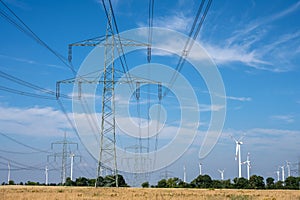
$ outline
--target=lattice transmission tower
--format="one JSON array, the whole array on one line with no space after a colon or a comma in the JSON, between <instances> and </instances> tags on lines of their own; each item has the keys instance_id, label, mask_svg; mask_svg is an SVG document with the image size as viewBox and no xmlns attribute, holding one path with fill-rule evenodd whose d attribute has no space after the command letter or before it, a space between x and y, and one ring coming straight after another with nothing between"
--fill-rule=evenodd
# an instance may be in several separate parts
<instances>
[{"instance_id":1,"label":"lattice transmission tower","mask_svg":"<svg viewBox=\"0 0 300 200\"><path fill-rule=\"evenodd\" d=\"M136 41L120 37L112 6L110 0L102 0L102 2L107 19L106 33L104 37L100 37L89 39L69 45L69 54L68 59L71 64L72 60L72 47L76 46L91 47L104 47L104 58L103 75L97 80L89 78L91 74L87 76L81 75L74 78L60 81L57 82L57 99L60 95L60 84L78 84L78 97L81 98L81 84L103 84L101 112L100 139L100 143L99 156L97 170L97 177L95 185L96 187L98 183L98 178L101 174L101 169L110 169L115 177L115 184L118 188L118 171L116 149L116 133L115 110L115 85L118 83L129 84L131 90L134 91L134 83L157 84L161 87L160 83L135 77L130 75L123 48L137 46L148 47L148 61L152 51L149 51L149 44ZM120 71L115 64L115 62L117 57L122 67ZM116 75L120 73L123 74L121 82Z\"/></svg>"},{"instance_id":2,"label":"lattice transmission tower","mask_svg":"<svg viewBox=\"0 0 300 200\"><path fill-rule=\"evenodd\" d=\"M78 149L78 143L67 140L66 133L65 131L64 133L64 139L60 141L58 141L51 143L51 150L53 150L55 145L60 145L62 146L62 150L61 152L57 152L53 154L51 154L47 156L47 160L49 161L49 157L54 157L55 161L57 157L61 157L62 164L61 165L61 182L63 185L66 181L67 173L67 157L70 157L68 156L74 154L68 150L68 147L70 147L70 145L76 145L76 149ZM48 171L48 170L49 169L45 170ZM46 175L48 176L48 174ZM48 179L48 177L46 178Z\"/></svg>"}]
</instances>

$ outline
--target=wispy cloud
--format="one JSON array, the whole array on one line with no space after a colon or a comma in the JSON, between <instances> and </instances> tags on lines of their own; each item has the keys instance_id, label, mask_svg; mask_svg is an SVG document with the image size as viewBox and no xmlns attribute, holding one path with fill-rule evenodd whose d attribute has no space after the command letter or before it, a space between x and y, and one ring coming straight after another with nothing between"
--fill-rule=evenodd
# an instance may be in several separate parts
<instances>
[{"instance_id":1,"label":"wispy cloud","mask_svg":"<svg viewBox=\"0 0 300 200\"><path fill-rule=\"evenodd\" d=\"M10 56L5 55L1 54L0 53L0 58L8 59L11 60L24 63L32 65L44 66L48 67L52 67L60 69L66 69L66 68L59 65L51 64L44 63L40 63L34 60L22 58Z\"/></svg>"},{"instance_id":2,"label":"wispy cloud","mask_svg":"<svg viewBox=\"0 0 300 200\"><path fill-rule=\"evenodd\" d=\"M241 20L243 24L236 25L238 28L234 27L231 36L223 38L223 42L217 42L203 38L202 37L203 45L216 62L221 65L236 62L242 63L255 69L276 72L284 72L292 70L294 66L290 60L294 57L300 44L300 32L298 31L291 33L286 33L274 35L272 27L266 26L300 9L300 2L298 2L277 13L250 21Z\"/></svg>"},{"instance_id":3,"label":"wispy cloud","mask_svg":"<svg viewBox=\"0 0 300 200\"><path fill-rule=\"evenodd\" d=\"M238 97L230 96L226 96L226 99L231 100L239 101L243 102L250 101L253 99L249 97Z\"/></svg>"},{"instance_id":4,"label":"wispy cloud","mask_svg":"<svg viewBox=\"0 0 300 200\"><path fill-rule=\"evenodd\" d=\"M270 117L271 119L281 121L285 123L292 123L296 120L294 120L294 116L292 115L274 115Z\"/></svg>"},{"instance_id":5,"label":"wispy cloud","mask_svg":"<svg viewBox=\"0 0 300 200\"><path fill-rule=\"evenodd\" d=\"M282 129L268 128L251 128L253 129L243 130L238 130L228 129L224 131L223 130L222 138L227 140L228 141L232 140L230 139L231 135L232 135L236 138L240 138L243 134L244 136L243 140L245 145L251 145L249 146L255 145L255 148L269 148L274 147L278 148L281 147L286 146L287 143L294 143L292 144L299 143L298 140L294 138L299 138L299 136L300 132L296 130ZM274 146L274 144L277 144L277 146ZM290 148L294 148L291 145Z\"/></svg>"},{"instance_id":6,"label":"wispy cloud","mask_svg":"<svg viewBox=\"0 0 300 200\"><path fill-rule=\"evenodd\" d=\"M199 107L200 107L200 111L203 112L219 111L225 108L225 106L223 105L214 105L204 104L200 104Z\"/></svg>"},{"instance_id":7,"label":"wispy cloud","mask_svg":"<svg viewBox=\"0 0 300 200\"><path fill-rule=\"evenodd\" d=\"M183 12L179 12L175 15L171 15L162 17L158 17L154 22L154 26L167 28L170 29L178 31L187 31L187 30L193 19L183 14Z\"/></svg>"}]
</instances>

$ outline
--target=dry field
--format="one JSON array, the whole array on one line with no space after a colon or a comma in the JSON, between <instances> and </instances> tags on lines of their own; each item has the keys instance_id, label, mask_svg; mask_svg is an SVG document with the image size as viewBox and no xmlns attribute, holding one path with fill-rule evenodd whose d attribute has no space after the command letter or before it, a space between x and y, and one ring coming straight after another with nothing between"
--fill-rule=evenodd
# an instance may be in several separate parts
<instances>
[{"instance_id":1,"label":"dry field","mask_svg":"<svg viewBox=\"0 0 300 200\"><path fill-rule=\"evenodd\" d=\"M84 200L107 199L138 200L156 199L169 200L180 200L182 199L187 200L194 199L217 200L227 199L236 200L250 200L254 199L265 200L279 200L283 199L296 200L300 200L300 191L276 190L224 190L217 189L213 190L205 189L159 189L151 188L147 189L137 188L103 188L81 187L61 187L31 186L0 186L0 200L61 200L66 199L71 200L75 199Z\"/></svg>"}]
</instances>

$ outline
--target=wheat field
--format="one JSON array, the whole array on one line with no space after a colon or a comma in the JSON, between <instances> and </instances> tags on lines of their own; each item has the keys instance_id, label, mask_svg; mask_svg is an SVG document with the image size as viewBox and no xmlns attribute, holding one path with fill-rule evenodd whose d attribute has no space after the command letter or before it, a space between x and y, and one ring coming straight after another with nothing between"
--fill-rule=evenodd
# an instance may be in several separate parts
<instances>
[{"instance_id":1,"label":"wheat field","mask_svg":"<svg viewBox=\"0 0 300 200\"><path fill-rule=\"evenodd\" d=\"M219 189L212 190L208 189L180 189L150 188L103 188L81 187L61 187L57 186L53 187L41 186L0 186L0 200L59 200L63 199L70 200L86 200L107 199L138 200L150 200L154 199L165 200L182 200L180 199L189 200L195 199L216 200L228 199L233 200L279 200L283 199L300 200L300 190L249 190Z\"/></svg>"}]
</instances>

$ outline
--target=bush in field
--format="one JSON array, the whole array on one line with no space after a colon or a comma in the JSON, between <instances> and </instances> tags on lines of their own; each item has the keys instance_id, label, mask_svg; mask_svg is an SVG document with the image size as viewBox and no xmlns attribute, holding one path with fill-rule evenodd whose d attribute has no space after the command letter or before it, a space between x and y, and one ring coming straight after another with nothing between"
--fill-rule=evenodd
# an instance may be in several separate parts
<instances>
[{"instance_id":1,"label":"bush in field","mask_svg":"<svg viewBox=\"0 0 300 200\"><path fill-rule=\"evenodd\" d=\"M252 175L249 180L249 188L254 189L265 189L265 187L264 178L260 176L254 175Z\"/></svg>"},{"instance_id":2,"label":"bush in field","mask_svg":"<svg viewBox=\"0 0 300 200\"><path fill-rule=\"evenodd\" d=\"M199 175L198 177L191 182L191 187L196 188L208 188L212 187L212 182L213 182L210 176L208 175Z\"/></svg>"},{"instance_id":3,"label":"bush in field","mask_svg":"<svg viewBox=\"0 0 300 200\"><path fill-rule=\"evenodd\" d=\"M295 177L289 176L291 177L287 177L284 183L285 183L285 189L299 189L300 185L300 177Z\"/></svg>"},{"instance_id":4,"label":"bush in field","mask_svg":"<svg viewBox=\"0 0 300 200\"><path fill-rule=\"evenodd\" d=\"M274 180L275 182L274 178L270 177L269 176L266 180L266 189L274 189L275 187L275 185Z\"/></svg>"},{"instance_id":5,"label":"bush in field","mask_svg":"<svg viewBox=\"0 0 300 200\"><path fill-rule=\"evenodd\" d=\"M76 186L76 182L72 181L70 177L67 177L66 180L65 184L63 185L68 186Z\"/></svg>"},{"instance_id":6,"label":"bush in field","mask_svg":"<svg viewBox=\"0 0 300 200\"><path fill-rule=\"evenodd\" d=\"M242 177L240 178L235 178L233 179L234 185L233 183L233 188L238 189L242 189L249 188L249 181L246 179Z\"/></svg>"},{"instance_id":7,"label":"bush in field","mask_svg":"<svg viewBox=\"0 0 300 200\"><path fill-rule=\"evenodd\" d=\"M148 181L143 183L140 185L144 188L149 188L150 185Z\"/></svg>"},{"instance_id":8,"label":"bush in field","mask_svg":"<svg viewBox=\"0 0 300 200\"><path fill-rule=\"evenodd\" d=\"M167 187L167 183L166 179L161 179L163 180L158 181L157 187L160 188L166 188Z\"/></svg>"},{"instance_id":9,"label":"bush in field","mask_svg":"<svg viewBox=\"0 0 300 200\"><path fill-rule=\"evenodd\" d=\"M13 180L9 180L9 183L7 184L11 185L15 185L15 182Z\"/></svg>"}]
</instances>

